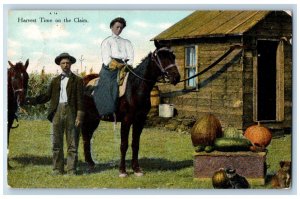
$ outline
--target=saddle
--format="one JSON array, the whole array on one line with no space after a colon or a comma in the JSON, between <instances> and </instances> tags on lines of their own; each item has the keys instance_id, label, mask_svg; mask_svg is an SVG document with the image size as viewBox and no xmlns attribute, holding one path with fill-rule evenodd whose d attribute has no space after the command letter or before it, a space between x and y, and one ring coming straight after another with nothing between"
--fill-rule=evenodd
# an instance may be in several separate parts
<instances>
[{"instance_id":1,"label":"saddle","mask_svg":"<svg viewBox=\"0 0 300 199\"><path fill-rule=\"evenodd\" d=\"M89 96L92 96L94 89L98 83L98 82L100 78L99 77L91 80L90 80L86 86L85 94ZM125 74L125 77L124 77L122 82L119 82L119 97L121 97L125 94L126 88L126 86L128 78L129 73Z\"/></svg>"}]
</instances>

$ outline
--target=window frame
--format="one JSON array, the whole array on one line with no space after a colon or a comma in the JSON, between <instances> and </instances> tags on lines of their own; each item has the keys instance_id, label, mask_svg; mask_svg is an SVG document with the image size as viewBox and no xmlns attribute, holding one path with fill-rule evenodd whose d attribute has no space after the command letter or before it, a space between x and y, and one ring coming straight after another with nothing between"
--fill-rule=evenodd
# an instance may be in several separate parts
<instances>
[{"instance_id":1,"label":"window frame","mask_svg":"<svg viewBox=\"0 0 300 199\"><path fill-rule=\"evenodd\" d=\"M184 61L184 73L185 79L189 78L189 77L194 75L198 73L198 54L198 46L194 44L190 45L186 45L184 48L184 56L185 54ZM185 84L185 89L189 89L196 88L194 89L198 90L198 77L194 77L196 78L193 78L194 82L195 85L190 85L190 80L186 81ZM189 63L193 62L191 60L188 62L187 60L189 56L187 55L188 51L188 49L190 49L193 48L194 50L194 61L193 65L187 65L187 63ZM190 69L195 69L195 72L191 75L189 75L189 70L192 70Z\"/></svg>"}]
</instances>

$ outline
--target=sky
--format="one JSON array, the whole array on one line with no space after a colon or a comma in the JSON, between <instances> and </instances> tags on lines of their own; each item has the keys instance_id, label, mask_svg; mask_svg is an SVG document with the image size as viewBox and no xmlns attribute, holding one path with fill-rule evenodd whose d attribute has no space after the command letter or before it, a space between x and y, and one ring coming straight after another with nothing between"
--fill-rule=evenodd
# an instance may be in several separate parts
<instances>
[{"instance_id":1,"label":"sky","mask_svg":"<svg viewBox=\"0 0 300 199\"><path fill-rule=\"evenodd\" d=\"M20 61L25 62L28 58L30 63L27 69L29 73L37 72L39 74L44 67L46 73L60 73L60 68L54 62L55 57L61 53L67 52L78 60L72 67L72 71L79 73L83 71L89 72L92 67L94 72L98 73L102 64L100 48L101 42L107 37L111 35L111 31L109 27L110 21L116 17L122 17L126 19L127 25L123 31L121 37L128 39L132 42L135 54L134 65L138 64L149 52L154 50L154 43L151 39L169 27L187 16L193 12L192 10L182 10L178 11L172 10L167 11L159 10L98 10L8 10L7 58L14 63Z\"/></svg>"}]
</instances>

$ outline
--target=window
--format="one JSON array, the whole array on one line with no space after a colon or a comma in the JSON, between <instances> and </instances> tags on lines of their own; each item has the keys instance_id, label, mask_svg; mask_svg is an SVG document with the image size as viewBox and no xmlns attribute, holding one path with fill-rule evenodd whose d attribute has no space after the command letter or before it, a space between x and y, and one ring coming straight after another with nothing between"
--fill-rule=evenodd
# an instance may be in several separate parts
<instances>
[{"instance_id":1,"label":"window","mask_svg":"<svg viewBox=\"0 0 300 199\"><path fill-rule=\"evenodd\" d=\"M197 72L197 67L196 50L196 46L190 46L185 48L185 78L188 78L196 74ZM191 79L187 81L186 82L186 87L190 88L191 87L196 87L197 85L197 77Z\"/></svg>"}]
</instances>

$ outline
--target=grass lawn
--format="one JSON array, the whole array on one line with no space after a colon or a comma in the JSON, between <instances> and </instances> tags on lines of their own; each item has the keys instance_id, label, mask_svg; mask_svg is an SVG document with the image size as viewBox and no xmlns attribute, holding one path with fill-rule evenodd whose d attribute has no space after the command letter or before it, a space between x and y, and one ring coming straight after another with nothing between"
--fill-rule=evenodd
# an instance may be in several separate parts
<instances>
[{"instance_id":1,"label":"grass lawn","mask_svg":"<svg viewBox=\"0 0 300 199\"><path fill-rule=\"evenodd\" d=\"M118 178L118 167L120 156L119 150L120 136L119 134L120 124L117 125L117 132L114 132L112 123L101 122L93 137L93 157L97 162L96 172L89 174L87 171L87 166L84 162L82 140L80 140L79 157L79 176L51 176L52 167L51 136L50 137L51 125L48 121L29 121L21 120L20 127L11 131L9 158L10 165L14 168L8 170L8 183L10 187L15 188L118 188L176 189L212 189L211 182L198 182L193 180L193 148L189 134L185 134L154 128L147 128L142 132L140 147L140 165L146 174L142 177L138 177L134 176L130 167L131 152L131 148L128 149L127 156L127 167L130 174L128 178ZM291 160L291 135L286 135L278 138L274 138L268 148L267 165L269 165L268 174L271 174L278 170L280 160ZM265 188L270 188L268 184L264 186L251 187L260 189Z\"/></svg>"}]
</instances>

